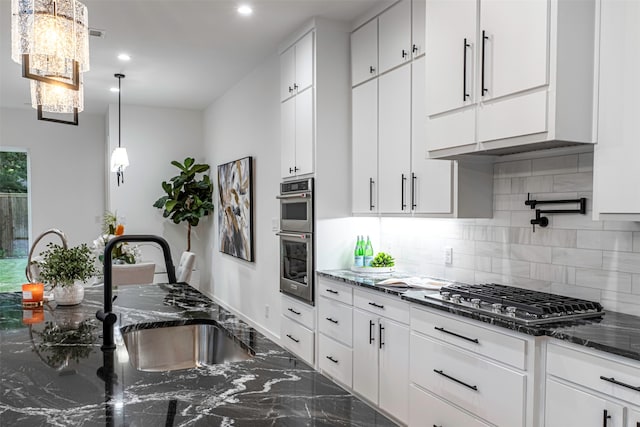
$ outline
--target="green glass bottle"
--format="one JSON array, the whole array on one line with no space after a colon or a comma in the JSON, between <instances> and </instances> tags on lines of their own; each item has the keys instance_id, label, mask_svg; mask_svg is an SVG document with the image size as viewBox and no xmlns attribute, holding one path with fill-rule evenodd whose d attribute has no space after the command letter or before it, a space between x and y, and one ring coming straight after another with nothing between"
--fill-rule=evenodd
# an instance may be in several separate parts
<instances>
[{"instance_id":1,"label":"green glass bottle","mask_svg":"<svg viewBox=\"0 0 640 427\"><path fill-rule=\"evenodd\" d=\"M357 242L354 251L354 266L357 267L363 267L364 265L364 242L362 236L358 235L357 238Z\"/></svg>"},{"instance_id":2,"label":"green glass bottle","mask_svg":"<svg viewBox=\"0 0 640 427\"><path fill-rule=\"evenodd\" d=\"M371 263L374 257L374 252L369 236L367 236L367 239L364 250L364 266L371 266Z\"/></svg>"}]
</instances>

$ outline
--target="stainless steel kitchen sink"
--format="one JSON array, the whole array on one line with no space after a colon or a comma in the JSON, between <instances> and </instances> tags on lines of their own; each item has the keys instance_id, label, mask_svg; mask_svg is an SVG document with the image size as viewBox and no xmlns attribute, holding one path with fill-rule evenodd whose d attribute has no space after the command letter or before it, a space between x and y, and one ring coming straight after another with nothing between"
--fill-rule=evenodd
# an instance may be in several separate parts
<instances>
[{"instance_id":1,"label":"stainless steel kitchen sink","mask_svg":"<svg viewBox=\"0 0 640 427\"><path fill-rule=\"evenodd\" d=\"M162 372L180 370L229 362L235 362L250 359L254 354L253 350L242 343L216 324L195 324L155 327L151 324L142 329L133 329L122 333L123 339L129 355L130 363L137 369L141 371Z\"/></svg>"}]
</instances>

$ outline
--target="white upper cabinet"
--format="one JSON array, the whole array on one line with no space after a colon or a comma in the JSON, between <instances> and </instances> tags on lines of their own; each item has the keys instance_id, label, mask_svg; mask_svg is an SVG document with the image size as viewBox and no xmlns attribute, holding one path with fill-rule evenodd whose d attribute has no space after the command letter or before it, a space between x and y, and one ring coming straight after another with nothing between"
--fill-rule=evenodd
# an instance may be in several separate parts
<instances>
[{"instance_id":1,"label":"white upper cabinet","mask_svg":"<svg viewBox=\"0 0 640 427\"><path fill-rule=\"evenodd\" d=\"M593 209L594 219L640 221L640 171L637 166L640 155L640 104L637 100L640 96L640 51L629 46L636 46L640 40L640 1L603 1L601 5L599 79L598 136L598 141L594 149L594 180Z\"/></svg>"},{"instance_id":2,"label":"white upper cabinet","mask_svg":"<svg viewBox=\"0 0 640 427\"><path fill-rule=\"evenodd\" d=\"M352 86L355 86L365 81L378 75L378 19L373 19L355 31L351 35L351 60Z\"/></svg>"},{"instance_id":3,"label":"white upper cabinet","mask_svg":"<svg viewBox=\"0 0 640 427\"><path fill-rule=\"evenodd\" d=\"M290 47L281 54L280 59L280 75L281 81L280 86L281 102L303 91L313 84L313 73L314 65L313 32L309 32L294 45Z\"/></svg>"},{"instance_id":4,"label":"white upper cabinet","mask_svg":"<svg viewBox=\"0 0 640 427\"><path fill-rule=\"evenodd\" d=\"M427 0L426 8L427 104L427 146L431 157L450 158L479 151L494 151L496 155L542 148L538 143L545 143L544 148L575 143L593 143L595 138L592 131L594 86L593 82L595 15L595 0L568 1L552 0L523 0L515 1L493 0Z\"/></svg>"},{"instance_id":5,"label":"white upper cabinet","mask_svg":"<svg viewBox=\"0 0 640 427\"><path fill-rule=\"evenodd\" d=\"M411 13L411 0L402 0L380 15L378 19L379 31L379 59L380 73L382 73L411 60L412 56L411 51L411 24L412 20Z\"/></svg>"},{"instance_id":6,"label":"white upper cabinet","mask_svg":"<svg viewBox=\"0 0 640 427\"><path fill-rule=\"evenodd\" d=\"M352 207L353 213L378 213L377 195L378 182L378 80L375 79L352 89L352 181L353 185L352 198Z\"/></svg>"},{"instance_id":7,"label":"white upper cabinet","mask_svg":"<svg viewBox=\"0 0 640 427\"><path fill-rule=\"evenodd\" d=\"M379 85L378 123L379 131L379 210L383 213L398 213L409 212L411 208L410 203L411 143L411 65L406 65L381 76L378 81Z\"/></svg>"},{"instance_id":8,"label":"white upper cabinet","mask_svg":"<svg viewBox=\"0 0 640 427\"><path fill-rule=\"evenodd\" d=\"M411 45L412 56L414 59L424 54L425 52L425 14L426 0L412 0L412 47Z\"/></svg>"}]
</instances>

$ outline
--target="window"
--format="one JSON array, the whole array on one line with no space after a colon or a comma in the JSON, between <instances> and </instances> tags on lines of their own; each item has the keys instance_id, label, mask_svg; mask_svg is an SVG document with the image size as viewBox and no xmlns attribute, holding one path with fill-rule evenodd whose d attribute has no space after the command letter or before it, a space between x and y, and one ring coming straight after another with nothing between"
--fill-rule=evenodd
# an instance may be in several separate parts
<instances>
[{"instance_id":1,"label":"window","mask_svg":"<svg viewBox=\"0 0 640 427\"><path fill-rule=\"evenodd\" d=\"M29 247L29 211L28 154L23 151L0 151L0 292L19 291L21 284L26 281L25 271Z\"/></svg>"}]
</instances>

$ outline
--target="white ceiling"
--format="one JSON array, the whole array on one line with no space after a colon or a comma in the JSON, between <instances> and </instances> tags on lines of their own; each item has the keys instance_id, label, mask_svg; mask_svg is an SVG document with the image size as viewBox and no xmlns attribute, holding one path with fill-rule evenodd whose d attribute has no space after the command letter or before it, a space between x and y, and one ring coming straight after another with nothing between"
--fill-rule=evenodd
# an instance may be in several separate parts
<instances>
[{"instance_id":1,"label":"white ceiling","mask_svg":"<svg viewBox=\"0 0 640 427\"><path fill-rule=\"evenodd\" d=\"M105 113L108 104L117 102L117 95L108 89L118 85L114 73L124 73L126 77L122 82L122 103L126 104L193 109L204 109L276 50L282 40L315 15L350 22L378 4L380 0L246 0L241 2L252 6L255 12L249 17L242 17L235 11L241 1L225 0L84 0L88 9L89 27L107 31L104 38L90 37L90 71L84 74L85 112ZM11 0L0 0L0 107L15 108L30 108L29 81L21 77L21 66L11 60ZM125 64L116 58L120 52L126 52L133 58Z\"/></svg>"}]
</instances>

